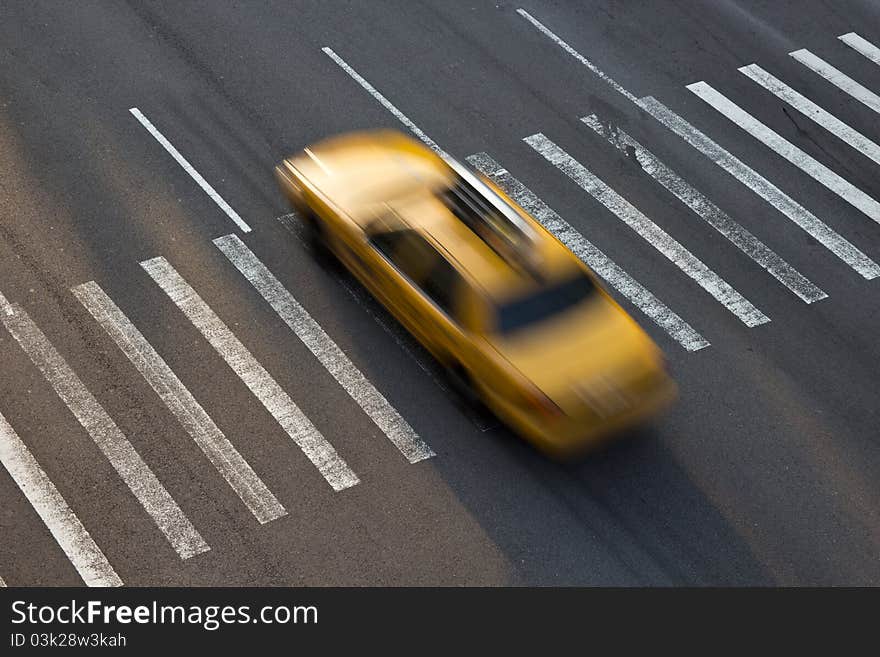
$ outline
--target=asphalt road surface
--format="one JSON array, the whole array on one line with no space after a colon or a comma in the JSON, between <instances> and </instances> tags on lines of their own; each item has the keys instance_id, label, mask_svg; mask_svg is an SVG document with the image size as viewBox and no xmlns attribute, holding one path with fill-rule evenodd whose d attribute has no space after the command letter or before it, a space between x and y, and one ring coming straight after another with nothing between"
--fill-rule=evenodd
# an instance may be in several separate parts
<instances>
[{"instance_id":1,"label":"asphalt road surface","mask_svg":"<svg viewBox=\"0 0 880 657\"><path fill-rule=\"evenodd\" d=\"M56 2L35 0L0 5L0 498L0 582L12 585L765 585L880 585L880 49L880 4L872 0L827 1L509 2ZM665 350L682 395L666 416L580 463L556 464L456 399L431 361L351 279L313 259L271 176L274 162L312 141L346 130L378 127L408 130L462 159L473 154L534 211L601 264L610 291ZM356 400L365 389L387 401L380 414L417 434L426 447L409 455ZM309 432L331 447L310 459L300 444ZM219 245L236 248L238 265Z\"/></svg>"}]
</instances>

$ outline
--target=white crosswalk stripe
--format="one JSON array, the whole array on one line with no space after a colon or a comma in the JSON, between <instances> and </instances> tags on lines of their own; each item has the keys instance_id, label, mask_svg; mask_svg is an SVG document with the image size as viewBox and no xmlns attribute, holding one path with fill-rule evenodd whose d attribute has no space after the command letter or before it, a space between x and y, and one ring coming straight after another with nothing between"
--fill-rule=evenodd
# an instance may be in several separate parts
<instances>
[{"instance_id":1,"label":"white crosswalk stripe","mask_svg":"<svg viewBox=\"0 0 880 657\"><path fill-rule=\"evenodd\" d=\"M837 37L842 41L873 62L880 65L880 48L853 32L851 32Z\"/></svg>"},{"instance_id":2,"label":"white crosswalk stripe","mask_svg":"<svg viewBox=\"0 0 880 657\"><path fill-rule=\"evenodd\" d=\"M73 293L108 334L154 390L207 457L261 524L284 516L287 512L247 462L229 441L167 364L119 308L95 282L92 281L73 288Z\"/></svg>"},{"instance_id":3,"label":"white crosswalk stripe","mask_svg":"<svg viewBox=\"0 0 880 657\"><path fill-rule=\"evenodd\" d=\"M880 146L808 99L757 65L753 64L738 69L744 74L784 101L846 143L880 165Z\"/></svg>"},{"instance_id":4,"label":"white crosswalk stripe","mask_svg":"<svg viewBox=\"0 0 880 657\"><path fill-rule=\"evenodd\" d=\"M764 124L750 115L704 81L700 81L686 86L689 90L731 121L831 191L876 222L880 224L880 203L822 164Z\"/></svg>"},{"instance_id":5,"label":"white crosswalk stripe","mask_svg":"<svg viewBox=\"0 0 880 657\"><path fill-rule=\"evenodd\" d=\"M326 439L264 368L196 292L163 257L155 257L140 264L199 331L316 467L333 489L339 491L356 485L359 481L355 474Z\"/></svg>"},{"instance_id":6,"label":"white crosswalk stripe","mask_svg":"<svg viewBox=\"0 0 880 657\"><path fill-rule=\"evenodd\" d=\"M639 106L744 185L762 198L866 279L873 279L880 276L880 266L845 238L750 167L720 146L703 133L653 97L646 97L639 100Z\"/></svg>"},{"instance_id":7,"label":"white crosswalk stripe","mask_svg":"<svg viewBox=\"0 0 880 657\"><path fill-rule=\"evenodd\" d=\"M330 337L268 269L236 235L229 235L215 239L214 243L254 287L336 380L406 458L411 464L435 456L432 451L398 412L367 379Z\"/></svg>"},{"instance_id":8,"label":"white crosswalk stripe","mask_svg":"<svg viewBox=\"0 0 880 657\"><path fill-rule=\"evenodd\" d=\"M6 303L1 315L5 326L90 436L146 511L150 516L182 559L186 559L209 550L208 545L116 424L38 327L20 306Z\"/></svg>"},{"instance_id":9,"label":"white crosswalk stripe","mask_svg":"<svg viewBox=\"0 0 880 657\"><path fill-rule=\"evenodd\" d=\"M122 581L98 546L28 449L2 414L0 414L0 462L42 520L86 585L92 587L108 587L123 586Z\"/></svg>"},{"instance_id":10,"label":"white crosswalk stripe","mask_svg":"<svg viewBox=\"0 0 880 657\"><path fill-rule=\"evenodd\" d=\"M880 114L880 97L827 62L805 49L802 49L789 53L793 58L860 102L874 111Z\"/></svg>"},{"instance_id":11,"label":"white crosswalk stripe","mask_svg":"<svg viewBox=\"0 0 880 657\"><path fill-rule=\"evenodd\" d=\"M523 139L532 148L569 177L580 187L595 198L717 300L749 327L768 323L770 319L683 246L557 145L539 133Z\"/></svg>"},{"instance_id":12,"label":"white crosswalk stripe","mask_svg":"<svg viewBox=\"0 0 880 657\"><path fill-rule=\"evenodd\" d=\"M696 214L767 271L805 302L810 303L827 298L827 294L813 284L773 251L662 162L652 153L621 129L603 124L595 114L581 119L587 125L628 156L631 148L632 155L643 169Z\"/></svg>"},{"instance_id":13,"label":"white crosswalk stripe","mask_svg":"<svg viewBox=\"0 0 880 657\"><path fill-rule=\"evenodd\" d=\"M695 351L707 347L710 343L674 312L582 235L517 179L484 152L467 157L468 162L502 188L511 198L528 212L610 285L659 326L688 351Z\"/></svg>"}]
</instances>

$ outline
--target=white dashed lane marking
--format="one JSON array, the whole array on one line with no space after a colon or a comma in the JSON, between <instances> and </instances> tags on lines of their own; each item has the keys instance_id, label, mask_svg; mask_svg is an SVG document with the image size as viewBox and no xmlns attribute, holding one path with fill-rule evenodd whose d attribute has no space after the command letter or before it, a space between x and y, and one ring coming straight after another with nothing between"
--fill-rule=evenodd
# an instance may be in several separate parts
<instances>
[{"instance_id":1,"label":"white dashed lane marking","mask_svg":"<svg viewBox=\"0 0 880 657\"><path fill-rule=\"evenodd\" d=\"M438 153L443 154L444 152L437 143L433 140L371 84L341 58L330 47L325 47L321 50L326 54L375 99L420 139L433 150Z\"/></svg>"},{"instance_id":2,"label":"white dashed lane marking","mask_svg":"<svg viewBox=\"0 0 880 657\"><path fill-rule=\"evenodd\" d=\"M243 232L250 232L251 228L225 200L216 191L171 143L146 117L138 108L130 108L130 112L142 125L163 147L224 212Z\"/></svg>"}]
</instances>

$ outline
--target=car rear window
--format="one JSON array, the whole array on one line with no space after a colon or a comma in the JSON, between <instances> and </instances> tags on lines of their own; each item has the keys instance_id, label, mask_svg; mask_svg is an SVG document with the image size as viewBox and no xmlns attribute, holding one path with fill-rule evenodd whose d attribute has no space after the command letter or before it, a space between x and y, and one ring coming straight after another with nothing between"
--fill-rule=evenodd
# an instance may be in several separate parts
<instances>
[{"instance_id":1,"label":"car rear window","mask_svg":"<svg viewBox=\"0 0 880 657\"><path fill-rule=\"evenodd\" d=\"M508 302L500 306L497 311L497 328L500 333L508 335L530 326L543 322L568 311L595 294L596 288L589 276L579 270L577 274L560 282L556 282L526 296Z\"/></svg>"}]
</instances>

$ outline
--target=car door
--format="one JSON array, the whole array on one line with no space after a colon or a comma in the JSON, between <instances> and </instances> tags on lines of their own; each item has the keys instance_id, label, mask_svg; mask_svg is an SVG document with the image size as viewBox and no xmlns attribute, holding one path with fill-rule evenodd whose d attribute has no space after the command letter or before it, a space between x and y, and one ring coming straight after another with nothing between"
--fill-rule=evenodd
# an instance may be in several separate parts
<instances>
[{"instance_id":1,"label":"car door","mask_svg":"<svg viewBox=\"0 0 880 657\"><path fill-rule=\"evenodd\" d=\"M398 319L422 344L438 357L443 358L463 336L463 332L456 319L455 305L458 291L463 282L462 278L450 263L423 237L411 229L376 232L369 236L370 243L383 263L376 267L376 275L373 283L379 297Z\"/></svg>"},{"instance_id":2,"label":"car door","mask_svg":"<svg viewBox=\"0 0 880 657\"><path fill-rule=\"evenodd\" d=\"M363 255L362 263L366 278L365 283L374 294L405 326L411 330L412 318L415 314L410 279L414 276L418 276L417 268L412 266L414 259L399 255L410 252L407 248L408 236L412 234L411 229L396 229L387 231L369 232L367 236L367 248Z\"/></svg>"},{"instance_id":3,"label":"car door","mask_svg":"<svg viewBox=\"0 0 880 657\"><path fill-rule=\"evenodd\" d=\"M466 288L465 280L453 265L444 256L429 246L432 252L425 274L416 284L420 293L421 307L419 317L425 324L426 339L428 346L437 356L446 361L460 361L468 359L468 337L461 320L462 301Z\"/></svg>"}]
</instances>

